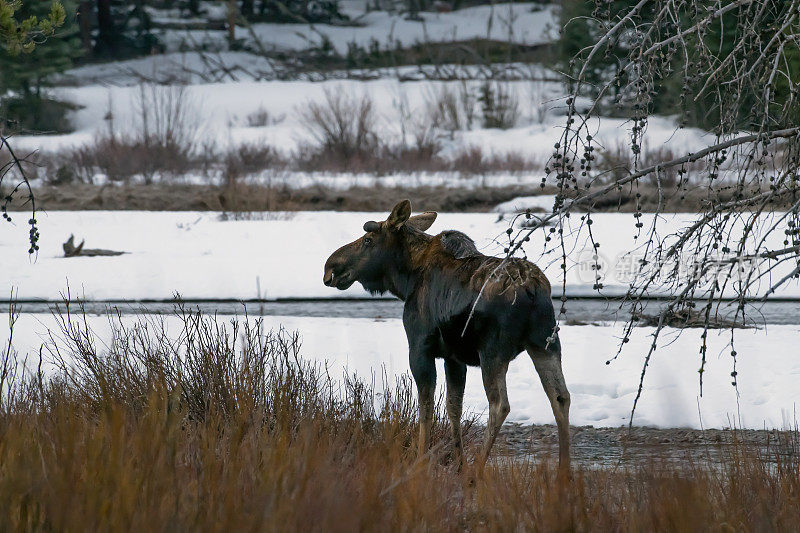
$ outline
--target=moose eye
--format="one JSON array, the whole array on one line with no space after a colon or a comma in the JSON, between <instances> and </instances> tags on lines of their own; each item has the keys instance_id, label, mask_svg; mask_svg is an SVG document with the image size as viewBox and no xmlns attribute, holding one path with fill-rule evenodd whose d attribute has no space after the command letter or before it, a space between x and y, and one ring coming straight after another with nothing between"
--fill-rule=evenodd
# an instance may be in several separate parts
<instances>
[{"instance_id":1,"label":"moose eye","mask_svg":"<svg viewBox=\"0 0 800 533\"><path fill-rule=\"evenodd\" d=\"M364 245L367 246L371 246L373 242L371 238L369 237L365 237L364 240Z\"/></svg>"}]
</instances>

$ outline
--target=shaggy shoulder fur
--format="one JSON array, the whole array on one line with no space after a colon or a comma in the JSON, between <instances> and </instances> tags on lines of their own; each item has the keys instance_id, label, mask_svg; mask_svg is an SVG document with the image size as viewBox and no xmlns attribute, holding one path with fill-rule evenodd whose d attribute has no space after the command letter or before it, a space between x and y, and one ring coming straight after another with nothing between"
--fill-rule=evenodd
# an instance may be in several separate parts
<instances>
[{"instance_id":1,"label":"shaggy shoulder fur","mask_svg":"<svg viewBox=\"0 0 800 533\"><path fill-rule=\"evenodd\" d=\"M456 259L460 259L468 257L474 257L483 255L478 250L473 240L463 232L452 230L447 230L440 233L438 236L441 240L442 246L445 250L449 251Z\"/></svg>"}]
</instances>

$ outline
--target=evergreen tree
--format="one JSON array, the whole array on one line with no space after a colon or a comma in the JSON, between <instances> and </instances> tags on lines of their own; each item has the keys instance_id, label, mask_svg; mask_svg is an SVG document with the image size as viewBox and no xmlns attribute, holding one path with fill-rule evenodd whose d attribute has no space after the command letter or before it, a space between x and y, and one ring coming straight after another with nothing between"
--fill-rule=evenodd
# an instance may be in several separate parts
<instances>
[{"instance_id":1,"label":"evergreen tree","mask_svg":"<svg viewBox=\"0 0 800 533\"><path fill-rule=\"evenodd\" d=\"M122 0L95 0L96 12L97 35L95 40L94 55L101 58L118 59L144 55L163 51L163 47L152 31L152 22L150 16L145 8L147 2L143 0L126 1Z\"/></svg>"},{"instance_id":2,"label":"evergreen tree","mask_svg":"<svg viewBox=\"0 0 800 533\"><path fill-rule=\"evenodd\" d=\"M7 124L15 125L21 129L37 131L63 131L69 128L64 118L69 105L43 98L42 89L50 76L64 71L72 65L72 60L80 56L83 52L74 16L75 7L72 1L63 1L63 9L71 15L65 17L63 26L43 42L39 43L27 53L15 54L13 49L0 49L0 94L4 95L0 111ZM48 17L52 9L51 0L31 0L25 2L16 14L22 20L31 20L34 16L38 20Z\"/></svg>"},{"instance_id":3,"label":"evergreen tree","mask_svg":"<svg viewBox=\"0 0 800 533\"><path fill-rule=\"evenodd\" d=\"M45 42L40 44L28 53L15 55L12 50L0 50L0 89L4 92L11 90L25 97L40 96L41 89L47 77L53 74L62 72L71 66L72 60L81 55L81 45L74 19L75 5L69 0L63 2L63 8L74 16L66 18L62 27ZM24 2L17 14L22 19L33 17L39 19L46 18L51 11L52 5L51 0L31 0Z\"/></svg>"},{"instance_id":4,"label":"evergreen tree","mask_svg":"<svg viewBox=\"0 0 800 533\"><path fill-rule=\"evenodd\" d=\"M0 49L14 55L24 52L29 53L35 48L36 40L51 36L58 27L62 26L65 20L65 11L63 5L59 2L53 2L44 17L29 16L25 18L20 17L17 12L23 4L20 0L0 0Z\"/></svg>"},{"instance_id":5,"label":"evergreen tree","mask_svg":"<svg viewBox=\"0 0 800 533\"><path fill-rule=\"evenodd\" d=\"M325 23L346 20L346 16L339 11L339 0L261 0L258 12L260 20L271 22L288 23L306 22ZM246 0L243 0L243 3L250 3Z\"/></svg>"}]
</instances>

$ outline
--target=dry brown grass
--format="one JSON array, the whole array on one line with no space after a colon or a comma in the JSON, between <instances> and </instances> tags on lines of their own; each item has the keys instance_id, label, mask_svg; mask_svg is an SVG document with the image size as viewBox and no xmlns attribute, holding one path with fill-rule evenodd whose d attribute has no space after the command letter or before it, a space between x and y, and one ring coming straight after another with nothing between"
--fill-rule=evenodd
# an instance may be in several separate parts
<instances>
[{"instance_id":1,"label":"dry brown grass","mask_svg":"<svg viewBox=\"0 0 800 533\"><path fill-rule=\"evenodd\" d=\"M202 149L177 143L149 144L133 136L98 135L91 143L55 153L46 153L35 156L36 165L29 165L31 175L48 184L96 183L101 175L109 181L128 184L178 182L185 177L202 178L212 182L220 178L226 182L249 176L261 176L265 173L288 170L316 173L338 172L352 174L364 173L378 175L427 172L455 172L465 175L486 174L489 180L496 173L539 172L544 166L543 161L514 152L502 154L487 153L479 147L471 146L448 157L441 156L441 145L433 138L420 138L408 145L383 143L371 150L341 151L310 143L302 144L291 154L285 154L266 144L250 143L222 150L211 144Z\"/></svg>"},{"instance_id":2,"label":"dry brown grass","mask_svg":"<svg viewBox=\"0 0 800 533\"><path fill-rule=\"evenodd\" d=\"M346 190L320 186L297 189L281 186L255 185L234 179L232 184L221 187L217 186L161 183L99 186L84 184L57 186L41 186L36 189L37 207L43 210L123 210L182 211L189 210L229 212L321 210L348 211L389 211L396 203L398 198L408 198L421 209L445 212L489 212L498 204L520 196L556 193L555 187L484 187L475 189L442 187L356 187ZM595 201L592 212L617 212L654 211L659 204L662 212L698 212L707 200L707 191L700 186L661 197L653 186L617 191ZM786 198L783 202L773 204L774 209L784 209L791 206L791 198ZM9 205L9 212L27 209L20 202ZM719 199L732 198L736 191L720 191Z\"/></svg>"},{"instance_id":3,"label":"dry brown grass","mask_svg":"<svg viewBox=\"0 0 800 533\"><path fill-rule=\"evenodd\" d=\"M351 378L340 391L320 367L302 361L296 336L284 332L262 333L256 325L226 325L198 314L179 310L177 334L167 335L157 321L140 318L135 326L112 319L115 340L101 353L79 316L62 316L61 349L54 357L61 369L50 379L6 375L0 407L0 518L4 530L144 530L148 531L201 530L466 530L515 531L611 530L620 531L796 530L800 521L800 459L797 455L769 457L744 447L731 447L720 464L654 465L660 468L572 470L572 480L560 480L550 461L498 460L477 478L469 469L461 475L446 460L446 429L439 415L433 452L421 458L414 453L414 403L408 380L388 389L376 405L373 389ZM3 370L15 365L7 354ZM473 437L467 450L476 450Z\"/></svg>"}]
</instances>

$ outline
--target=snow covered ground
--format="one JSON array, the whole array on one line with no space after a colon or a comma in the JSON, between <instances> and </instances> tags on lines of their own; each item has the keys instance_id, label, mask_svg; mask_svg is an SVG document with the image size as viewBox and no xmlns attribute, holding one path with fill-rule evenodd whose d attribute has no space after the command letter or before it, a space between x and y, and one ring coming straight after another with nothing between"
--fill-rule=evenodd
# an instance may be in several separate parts
<instances>
[{"instance_id":1,"label":"snow covered ground","mask_svg":"<svg viewBox=\"0 0 800 533\"><path fill-rule=\"evenodd\" d=\"M186 83L200 83L211 80L220 82L272 78L276 75L275 63L270 59L250 53L238 51L222 51L212 54L213 61L209 60L208 54L190 51L172 52L132 59L100 63L92 63L73 68L55 78L58 85L81 86L93 85L106 86L128 86L140 84L144 80L152 80L161 83L177 82Z\"/></svg>"},{"instance_id":2,"label":"snow covered ground","mask_svg":"<svg viewBox=\"0 0 800 533\"><path fill-rule=\"evenodd\" d=\"M190 299L252 299L260 296L267 299L301 297L305 298L358 297L368 296L358 284L343 292L322 285L323 263L336 248L361 236L365 220L384 220L388 213L317 212L257 213L254 220L222 221L218 212L62 212L54 211L38 215L41 236L39 256L28 257L26 215L20 212L13 217L16 225L0 224L0 271L5 294L15 287L20 299L56 299L69 286L72 294L91 299L169 299L176 293ZM597 242L605 295L623 295L643 254L642 243L635 240L634 214L594 214L592 229ZM429 231L434 234L446 229L459 229L472 237L482 252L500 256L507 240L508 216L502 221L497 213L460 214L442 213ZM578 214L570 218L565 232L567 241L567 293L573 296L592 295L595 281L594 253ZM557 293L561 287L560 250L555 240L546 244L547 229L535 232L525 247L529 258L545 270ZM105 248L129 252L123 256L63 258L62 245L72 233L78 242L85 238L87 248ZM690 214L663 214L658 219L658 232L665 237L686 227L695 216ZM800 285L792 280L775 293L774 297L800 297ZM792 268L786 262L763 281L762 291ZM781 227L765 244L772 249L783 248ZM692 257L686 257L678 264L682 276L692 272ZM647 213L641 219L647 230L654 218Z\"/></svg>"},{"instance_id":3,"label":"snow covered ground","mask_svg":"<svg viewBox=\"0 0 800 533\"><path fill-rule=\"evenodd\" d=\"M703 396L699 397L698 379L700 330L667 330L648 368L643 395L636 412L634 424L664 427L722 428L733 426L751 428L788 428L797 422L796 408L800 397L800 362L796 348L800 326L771 326L766 330L739 331L736 336L738 392L731 384L732 359L729 354L729 332L710 332ZM572 397L571 424L616 427L627 423L637 386L644 356L651 341L649 328L637 328L621 357L607 366L604 362L616 353L619 329L613 326L561 326L564 372ZM390 385L399 374L408 372L407 345L401 321L397 319L384 320L327 318L265 317L265 329L283 327L301 332L302 340L301 354L304 358L327 363L331 377L336 379L353 372L382 389L384 371ZM530 359L523 353L509 366L508 391L511 408L509 420L527 423L553 423L553 416ZM47 341L47 330L58 331L51 315L22 315L15 329L15 346L19 353L35 355L40 345ZM486 416L487 406L479 369L468 370L464 409ZM88 316L89 325L97 334L99 348L110 337L107 318ZM5 344L8 333L5 324L0 330L0 343ZM443 367L439 360L439 386L443 388ZM179 329L173 318L169 330Z\"/></svg>"},{"instance_id":4,"label":"snow covered ground","mask_svg":"<svg viewBox=\"0 0 800 533\"><path fill-rule=\"evenodd\" d=\"M287 155L313 140L313 136L304 125L299 113L312 102L323 103L327 93L371 98L376 112L376 129L381 140L391 144L405 140L412 143L415 125L431 114L433 103L445 90L458 95L462 82L417 81L403 82L396 79L380 79L371 81L335 80L322 82L284 81L204 83L187 86L181 95L193 136L201 146L212 144L221 149L246 143L267 145ZM563 129L563 86L556 82L509 81L506 86L517 98L518 114L516 126L506 130L482 128L479 119L469 131L439 132L443 157L455 157L471 147L478 147L487 155L517 154L544 167ZM107 117L113 117L113 130L124 135L140 131L142 100L140 87L134 86L90 86L54 88L55 96L82 106L69 117L76 131L62 135L18 136L13 141L20 151L40 150L47 152L88 144L111 128ZM701 130L691 128L679 129L671 118L653 117L649 120L644 150L668 148L676 152L695 151L714 141L713 137ZM619 118L593 119L588 125L599 146L611 149L628 143L630 124ZM153 107L155 99L167 100L178 97L176 88L160 88L155 96L146 88L145 106ZM266 117L266 124L251 127L249 118L255 114ZM477 95L482 81L468 81L465 85L472 94ZM538 182L540 175L530 178Z\"/></svg>"},{"instance_id":5,"label":"snow covered ground","mask_svg":"<svg viewBox=\"0 0 800 533\"><path fill-rule=\"evenodd\" d=\"M63 135L18 136L13 139L18 150L52 152L88 144L111 129L120 134L141 132L141 108L165 117L171 112L158 108L155 100L175 100L166 94L142 102L139 84L142 78L185 84L180 95L195 139L204 150L212 146L220 151L247 143L270 146L288 156L314 139L299 114L312 103L324 103L327 93L372 100L376 115L377 138L386 143L413 142L416 131L429 126L432 110L445 92L457 97L467 91L476 120L467 130L451 131L436 129L444 157L455 157L476 146L486 155L516 154L543 168L564 128L564 86L560 75L537 64L512 64L498 67L523 70L532 79L504 82L504 88L518 104L515 126L505 130L482 127L479 97L482 81L409 81L416 71L432 65L408 66L378 71L380 78L367 81L352 79L317 81L253 81L271 76L279 65L269 58L223 48L204 57L193 51L178 52L176 43L191 34L197 39L225 40L225 32L168 30L167 36L175 46L166 54L110 63L86 65L70 70L58 80L64 85L52 90L53 96L81 106L68 117L76 131ZM321 40L329 40L337 51L344 52L351 43L366 47L375 42L382 44L451 41L482 37L535 45L554 40L559 6L530 3L497 4L472 7L449 13L423 13L424 23L406 20L402 15L379 11L366 12L363 0L343 1L343 9L359 26L280 24L255 24L252 29L267 47L296 50L318 46ZM714 140L708 133L697 129L679 129L671 117L651 117L643 150L668 148L678 152L699 150ZM604 118L591 120L588 127L599 147L615 148L629 144L630 126L623 118ZM310 178L293 173L276 177L271 173L262 178L295 184L319 181L316 175ZM526 182L540 182L541 172L524 174ZM434 179L455 186L465 185L452 178L438 176ZM467 66L459 70L463 74L485 66ZM205 177L188 175L181 180L209 180ZM505 185L507 180L491 180L486 185ZM237 37L248 38L243 28L237 28ZM165 94L179 89L166 87L157 90ZM97 175L94 182L103 183L104 176ZM250 120L255 116L266 118L262 122Z\"/></svg>"},{"instance_id":6,"label":"snow covered ground","mask_svg":"<svg viewBox=\"0 0 800 533\"><path fill-rule=\"evenodd\" d=\"M366 49L376 46L383 50L423 43L432 43L471 40L477 38L516 43L520 45L535 45L554 41L557 35L558 6L533 3L504 3L471 7L444 13L420 12L421 21L408 20L407 14L365 10L365 1L342 2L342 11L352 19L350 25L257 23L252 25L252 32L266 51L301 51L320 47L326 42L341 55L346 54L350 45ZM169 51L175 51L185 47L200 44L208 48L226 49L227 45L227 31L194 30L184 31L169 30L161 37ZM236 38L249 44L254 41L248 28L236 27Z\"/></svg>"}]
</instances>

